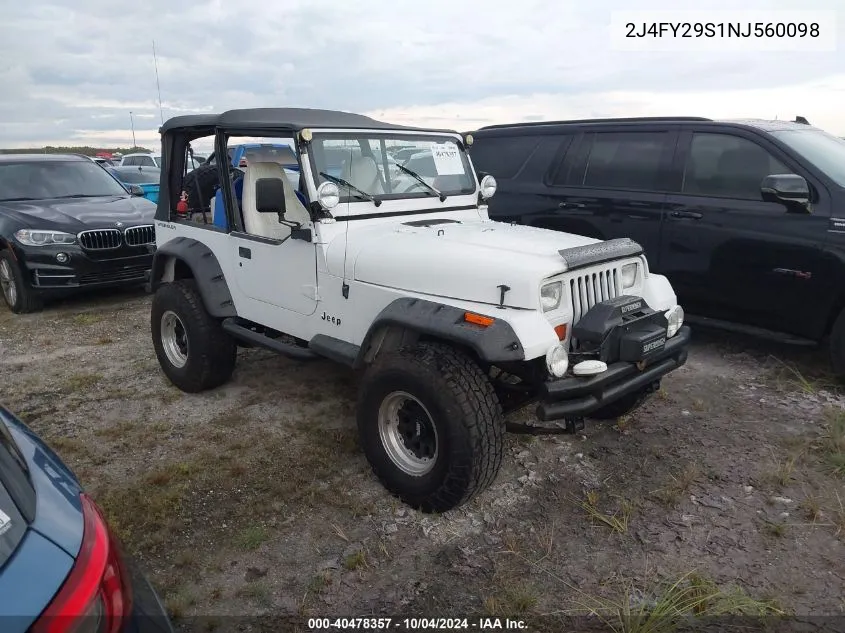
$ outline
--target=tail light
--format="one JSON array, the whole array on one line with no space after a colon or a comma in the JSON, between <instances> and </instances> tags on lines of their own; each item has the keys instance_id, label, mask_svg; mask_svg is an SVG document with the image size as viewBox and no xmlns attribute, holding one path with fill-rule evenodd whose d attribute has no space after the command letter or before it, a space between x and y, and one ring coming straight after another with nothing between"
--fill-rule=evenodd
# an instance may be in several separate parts
<instances>
[{"instance_id":1,"label":"tail light","mask_svg":"<svg viewBox=\"0 0 845 633\"><path fill-rule=\"evenodd\" d=\"M132 592L127 570L123 562L119 544L109 529L101 512L94 502L83 492L81 496L84 527L83 539L78 555L70 573L59 591L31 629L31 633L119 633L132 610Z\"/></svg>"}]
</instances>

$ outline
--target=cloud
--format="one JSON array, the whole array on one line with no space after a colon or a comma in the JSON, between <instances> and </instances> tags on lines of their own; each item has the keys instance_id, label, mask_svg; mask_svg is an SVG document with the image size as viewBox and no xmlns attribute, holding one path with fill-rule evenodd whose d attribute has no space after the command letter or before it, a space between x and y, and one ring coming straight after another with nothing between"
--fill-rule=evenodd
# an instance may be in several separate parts
<instances>
[{"instance_id":1,"label":"cloud","mask_svg":"<svg viewBox=\"0 0 845 633\"><path fill-rule=\"evenodd\" d=\"M0 147L71 143L130 144L130 110L133 114L137 141L151 147L158 144L159 107L151 38L156 37L163 117L244 107L281 106L333 108L366 113L388 120L466 129L492 122L649 114L692 114L715 117L792 117L799 114L837 134L845 135L842 53L738 52L717 51L629 52L618 50L607 31L613 12L627 9L623 0L606 0L557 6L545 1L429 0L425 3L379 0L342 3L335 0L302 0L246 5L220 0L152 0L142 3L120 3L109 0L43 0L4 6L0 59L16 61L0 65ZM746 0L743 6L765 17L774 10L795 8L784 0ZM643 2L637 10L677 7L699 8L697 2ZM814 0L813 9L836 9L841 0ZM845 46L844 20L840 17L836 30L840 47ZM732 2L711 0L707 7L730 9Z\"/></svg>"}]
</instances>

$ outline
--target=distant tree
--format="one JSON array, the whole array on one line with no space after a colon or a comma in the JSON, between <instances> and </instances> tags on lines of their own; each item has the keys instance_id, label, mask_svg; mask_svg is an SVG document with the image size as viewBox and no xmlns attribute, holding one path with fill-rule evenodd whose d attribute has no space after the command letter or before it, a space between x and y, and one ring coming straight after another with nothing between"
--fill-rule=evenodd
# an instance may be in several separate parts
<instances>
[{"instance_id":1,"label":"distant tree","mask_svg":"<svg viewBox=\"0 0 845 633\"><path fill-rule=\"evenodd\" d=\"M116 148L99 148L88 146L44 146L46 147L33 148L0 149L0 154L22 154L27 153L50 154L81 154L89 156L95 156L98 152L120 153L124 154L131 153L152 153L152 150L142 147Z\"/></svg>"}]
</instances>

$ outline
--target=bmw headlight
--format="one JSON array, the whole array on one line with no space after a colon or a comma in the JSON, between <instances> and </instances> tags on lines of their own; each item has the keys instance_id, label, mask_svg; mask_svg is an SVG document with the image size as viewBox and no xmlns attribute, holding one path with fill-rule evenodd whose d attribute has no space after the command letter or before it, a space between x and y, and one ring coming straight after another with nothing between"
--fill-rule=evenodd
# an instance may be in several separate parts
<instances>
[{"instance_id":1,"label":"bmw headlight","mask_svg":"<svg viewBox=\"0 0 845 633\"><path fill-rule=\"evenodd\" d=\"M69 233L57 231L45 230L21 229L14 234L17 241L26 246L63 245L67 245L74 244L77 239L75 235Z\"/></svg>"},{"instance_id":2,"label":"bmw headlight","mask_svg":"<svg viewBox=\"0 0 845 633\"><path fill-rule=\"evenodd\" d=\"M635 284L637 275L637 263L630 263L623 266L621 270L621 276L622 288L626 289L631 287Z\"/></svg>"},{"instance_id":3,"label":"bmw headlight","mask_svg":"<svg viewBox=\"0 0 845 633\"><path fill-rule=\"evenodd\" d=\"M558 281L544 285L541 289L541 304L544 312L556 309L560 305L562 297L562 282Z\"/></svg>"},{"instance_id":4,"label":"bmw headlight","mask_svg":"<svg viewBox=\"0 0 845 633\"><path fill-rule=\"evenodd\" d=\"M546 356L546 363L549 373L556 378L560 378L564 376L568 368L568 354L564 344L557 344L548 349Z\"/></svg>"},{"instance_id":5,"label":"bmw headlight","mask_svg":"<svg viewBox=\"0 0 845 633\"><path fill-rule=\"evenodd\" d=\"M668 321L667 330L667 338L670 338L677 334L683 324L684 318L684 310L679 304L664 313Z\"/></svg>"}]
</instances>

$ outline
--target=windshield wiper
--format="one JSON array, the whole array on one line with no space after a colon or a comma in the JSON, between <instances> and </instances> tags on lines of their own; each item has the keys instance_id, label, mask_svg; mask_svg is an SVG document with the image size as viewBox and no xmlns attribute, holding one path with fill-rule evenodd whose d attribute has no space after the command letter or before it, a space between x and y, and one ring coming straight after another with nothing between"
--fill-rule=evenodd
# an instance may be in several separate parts
<instances>
[{"instance_id":1,"label":"windshield wiper","mask_svg":"<svg viewBox=\"0 0 845 633\"><path fill-rule=\"evenodd\" d=\"M0 202L7 202L28 201L38 200L42 198L20 197L13 197L15 198L10 198L0 199Z\"/></svg>"},{"instance_id":2,"label":"windshield wiper","mask_svg":"<svg viewBox=\"0 0 845 633\"><path fill-rule=\"evenodd\" d=\"M397 163L396 167L416 180L430 191L439 197L440 201L442 202L446 200L447 196L431 185L430 185L416 172L402 165Z\"/></svg>"},{"instance_id":3,"label":"windshield wiper","mask_svg":"<svg viewBox=\"0 0 845 633\"><path fill-rule=\"evenodd\" d=\"M338 184L346 187L358 193L360 197L372 202L377 207L381 205L382 201L377 199L372 195L360 189L343 179L324 172L319 172L320 175Z\"/></svg>"}]
</instances>

